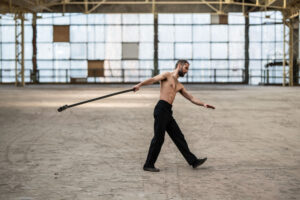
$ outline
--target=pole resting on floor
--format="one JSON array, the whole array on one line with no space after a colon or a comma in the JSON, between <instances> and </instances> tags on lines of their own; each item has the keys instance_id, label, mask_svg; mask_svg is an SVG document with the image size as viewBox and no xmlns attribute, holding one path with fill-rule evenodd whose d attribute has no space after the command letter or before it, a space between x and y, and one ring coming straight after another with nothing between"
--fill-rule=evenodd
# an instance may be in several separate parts
<instances>
[{"instance_id":1,"label":"pole resting on floor","mask_svg":"<svg viewBox=\"0 0 300 200\"><path fill-rule=\"evenodd\" d=\"M112 96L128 92L134 91L134 88L132 88L130 89L125 90L118 92L114 93L99 97L84 101L70 105L65 105L61 107L60 107L56 110L59 112L61 112L69 108L83 104L98 100L106 98Z\"/></svg>"}]
</instances>

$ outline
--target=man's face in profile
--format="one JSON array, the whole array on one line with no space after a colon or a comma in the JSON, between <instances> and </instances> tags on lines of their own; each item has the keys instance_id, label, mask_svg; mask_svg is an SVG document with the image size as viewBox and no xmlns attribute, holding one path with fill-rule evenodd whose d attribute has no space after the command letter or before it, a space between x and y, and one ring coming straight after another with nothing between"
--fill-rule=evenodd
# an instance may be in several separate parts
<instances>
[{"instance_id":1,"label":"man's face in profile","mask_svg":"<svg viewBox=\"0 0 300 200\"><path fill-rule=\"evenodd\" d=\"M187 73L189 68L189 64L185 63L187 64L181 65L179 66L179 70L178 74L180 77L184 77L186 73Z\"/></svg>"}]
</instances>

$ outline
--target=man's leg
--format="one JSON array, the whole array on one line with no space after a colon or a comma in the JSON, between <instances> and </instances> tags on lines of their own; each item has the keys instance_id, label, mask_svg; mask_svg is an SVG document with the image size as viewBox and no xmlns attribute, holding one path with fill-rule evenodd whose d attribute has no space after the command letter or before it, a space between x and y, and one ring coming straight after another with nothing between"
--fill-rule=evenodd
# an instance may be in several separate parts
<instances>
[{"instance_id":1,"label":"man's leg","mask_svg":"<svg viewBox=\"0 0 300 200\"><path fill-rule=\"evenodd\" d=\"M157 159L164 141L165 132L167 123L169 118L170 118L167 113L161 112L155 112L154 117L155 118L154 125L154 136L152 140L150 145L148 154L144 167L154 167L154 165Z\"/></svg>"},{"instance_id":2,"label":"man's leg","mask_svg":"<svg viewBox=\"0 0 300 200\"><path fill-rule=\"evenodd\" d=\"M190 152L189 148L184 136L181 131L178 125L173 117L172 118L166 129L169 135L175 144L186 160L189 164L189 165L193 165L197 158L194 154Z\"/></svg>"}]
</instances>

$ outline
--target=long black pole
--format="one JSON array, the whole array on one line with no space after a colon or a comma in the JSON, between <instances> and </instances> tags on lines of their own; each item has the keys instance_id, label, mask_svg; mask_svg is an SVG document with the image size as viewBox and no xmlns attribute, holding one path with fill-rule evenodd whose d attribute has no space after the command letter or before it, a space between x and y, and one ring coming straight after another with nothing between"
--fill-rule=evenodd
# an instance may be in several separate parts
<instances>
[{"instance_id":1,"label":"long black pole","mask_svg":"<svg viewBox=\"0 0 300 200\"><path fill-rule=\"evenodd\" d=\"M59 108L58 107L58 112L62 112L62 111L67 109L68 108L69 108L83 104L94 101L98 100L112 96L128 92L133 91L134 91L134 88L130 89L129 89L114 93L103 96L88 100L73 104L69 105L65 105Z\"/></svg>"}]
</instances>

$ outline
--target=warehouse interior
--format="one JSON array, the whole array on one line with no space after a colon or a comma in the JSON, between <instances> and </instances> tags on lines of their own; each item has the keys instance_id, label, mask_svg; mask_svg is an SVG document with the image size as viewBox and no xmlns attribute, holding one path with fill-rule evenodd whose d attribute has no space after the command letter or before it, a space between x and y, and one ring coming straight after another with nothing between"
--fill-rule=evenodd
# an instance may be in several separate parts
<instances>
[{"instance_id":1,"label":"warehouse interior","mask_svg":"<svg viewBox=\"0 0 300 200\"><path fill-rule=\"evenodd\" d=\"M53 199L177 199L181 200L204 199L300 199L300 153L299 149L300 139L300 94L299 90L300 78L299 14L300 0L99 0L1 0L0 5L0 199L19 200ZM173 71L176 61L184 59L190 63L188 73L178 79L191 94L204 102L216 106L215 110L197 106L178 94L173 104L173 115L185 136L190 148L197 156L209 158L204 165L196 169L190 168L167 133L156 165L162 170L158 173L143 172L143 166L153 134L153 109L159 99L160 83L141 87L140 91L112 96L57 112L58 108L128 89L140 82L165 72Z\"/></svg>"}]
</instances>

